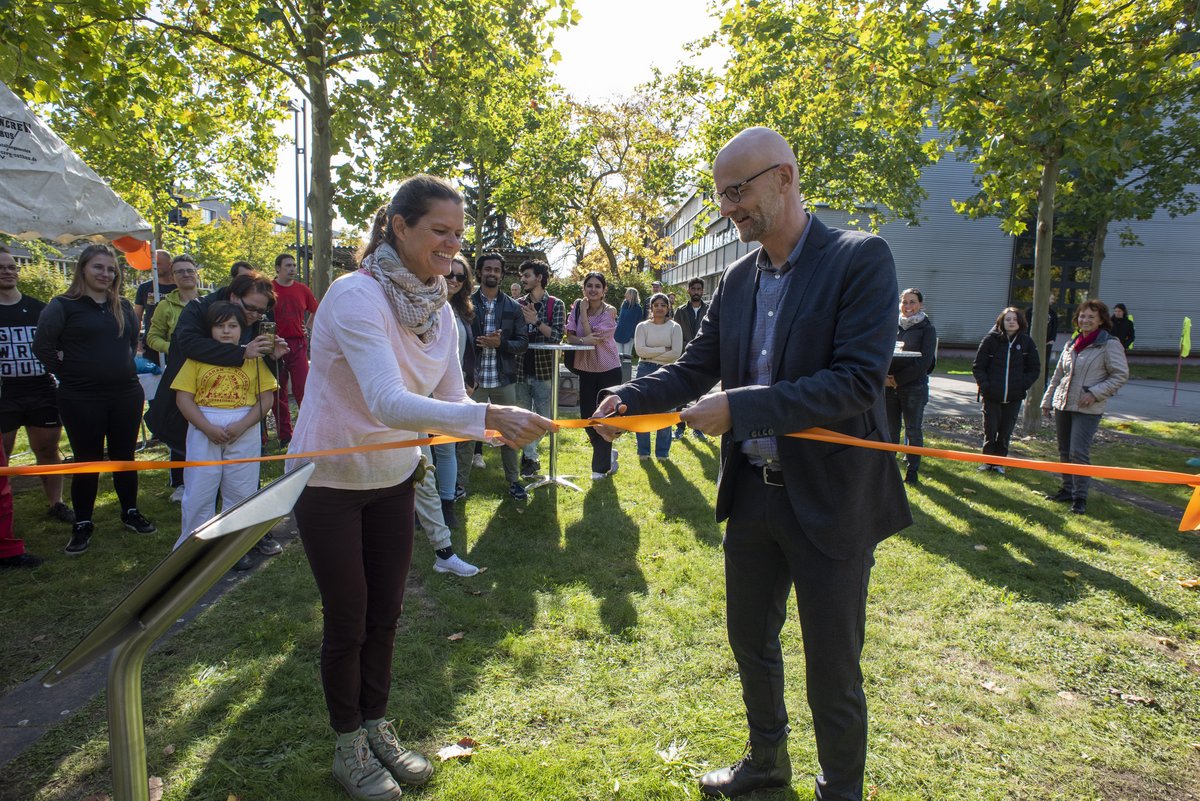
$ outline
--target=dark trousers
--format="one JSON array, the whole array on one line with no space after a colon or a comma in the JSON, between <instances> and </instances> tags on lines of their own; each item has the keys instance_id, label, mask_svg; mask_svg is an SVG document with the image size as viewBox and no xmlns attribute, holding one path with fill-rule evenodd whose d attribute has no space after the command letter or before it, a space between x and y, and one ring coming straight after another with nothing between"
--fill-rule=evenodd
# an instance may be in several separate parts
<instances>
[{"instance_id":1,"label":"dark trousers","mask_svg":"<svg viewBox=\"0 0 1200 801\"><path fill-rule=\"evenodd\" d=\"M1022 403L1018 401L1006 403L985 400L983 404L983 416L985 439L982 452L986 455L1008 456L1011 437L1017 423Z\"/></svg>"},{"instance_id":2,"label":"dark trousers","mask_svg":"<svg viewBox=\"0 0 1200 801\"><path fill-rule=\"evenodd\" d=\"M144 402L144 393L140 384L135 381L114 391L80 394L59 392L57 398L58 409L72 450L74 460L78 462L102 460L106 458L116 461L133 460L139 432ZM71 502L77 521L90 521L93 514L98 485L98 474L76 474L71 480ZM137 506L138 474L135 470L112 473L112 479L122 513Z\"/></svg>"},{"instance_id":3,"label":"dark trousers","mask_svg":"<svg viewBox=\"0 0 1200 801\"><path fill-rule=\"evenodd\" d=\"M1090 464L1090 448L1103 415L1063 411L1054 411L1059 456L1062 462L1078 464ZM1063 473L1063 487L1072 493L1073 500L1087 500L1091 478L1087 476L1078 476Z\"/></svg>"},{"instance_id":4,"label":"dark trousers","mask_svg":"<svg viewBox=\"0 0 1200 801\"><path fill-rule=\"evenodd\" d=\"M365 721L384 717L390 688L394 640L412 554L414 509L414 491L411 478L400 484L378 490L348 490L307 486L293 509L304 548L322 600L324 625L320 662L322 682L332 727L338 733L353 732Z\"/></svg>"},{"instance_id":5,"label":"dark trousers","mask_svg":"<svg viewBox=\"0 0 1200 801\"><path fill-rule=\"evenodd\" d=\"M905 444L918 447L923 446L922 426L924 409L928 401L929 387L927 381L916 381L910 384L896 388L887 388L885 393L888 422L891 441L895 444L901 444L900 430L903 422L904 438ZM918 470L921 459L920 455L907 455L906 459L909 471L914 473Z\"/></svg>"},{"instance_id":6,"label":"dark trousers","mask_svg":"<svg viewBox=\"0 0 1200 801\"><path fill-rule=\"evenodd\" d=\"M601 390L618 385L621 381L621 368L617 367L611 370L599 373L584 371L579 372L579 402L581 419L586 419L592 416L598 404L598 395ZM592 448L592 472L601 473L608 473L611 468L613 446L591 428L586 429Z\"/></svg>"},{"instance_id":7,"label":"dark trousers","mask_svg":"<svg viewBox=\"0 0 1200 801\"><path fill-rule=\"evenodd\" d=\"M784 670L779 635L786 618L787 598L794 588L805 652L807 694L824 783L820 785L818 799L862 799L867 739L867 712L859 662L864 640L866 598L874 549L846 560L834 560L820 552L802 532L784 488L764 484L759 476L744 467L737 481L734 502L724 538L728 637L739 669L751 741L776 743L788 733L788 716L784 696Z\"/></svg>"}]
</instances>

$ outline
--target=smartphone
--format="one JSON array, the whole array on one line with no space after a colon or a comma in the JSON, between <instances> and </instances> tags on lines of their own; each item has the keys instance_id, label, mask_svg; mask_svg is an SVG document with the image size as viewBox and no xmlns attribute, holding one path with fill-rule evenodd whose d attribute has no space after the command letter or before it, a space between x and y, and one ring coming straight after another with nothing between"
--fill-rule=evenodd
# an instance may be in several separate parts
<instances>
[{"instance_id":1,"label":"smartphone","mask_svg":"<svg viewBox=\"0 0 1200 801\"><path fill-rule=\"evenodd\" d=\"M260 322L260 335L270 336L271 347L274 348L276 341L276 323L269 321Z\"/></svg>"}]
</instances>

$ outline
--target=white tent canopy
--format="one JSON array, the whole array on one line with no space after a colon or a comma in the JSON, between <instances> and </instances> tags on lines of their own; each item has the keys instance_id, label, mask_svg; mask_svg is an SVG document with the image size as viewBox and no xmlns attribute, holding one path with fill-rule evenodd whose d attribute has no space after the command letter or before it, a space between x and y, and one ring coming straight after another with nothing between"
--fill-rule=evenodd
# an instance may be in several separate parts
<instances>
[{"instance_id":1,"label":"white tent canopy","mask_svg":"<svg viewBox=\"0 0 1200 801\"><path fill-rule=\"evenodd\" d=\"M148 241L152 238L152 228L134 208L119 198L101 177L89 167L4 84L0 82L0 231L20 239L46 239L65 244L80 239L111 240L126 236Z\"/></svg>"}]
</instances>

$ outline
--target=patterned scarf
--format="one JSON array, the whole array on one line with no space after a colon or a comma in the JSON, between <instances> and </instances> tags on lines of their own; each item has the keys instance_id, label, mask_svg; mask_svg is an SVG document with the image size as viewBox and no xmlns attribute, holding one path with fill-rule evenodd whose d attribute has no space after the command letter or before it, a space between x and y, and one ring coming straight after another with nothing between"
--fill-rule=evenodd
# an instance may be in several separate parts
<instances>
[{"instance_id":1,"label":"patterned scarf","mask_svg":"<svg viewBox=\"0 0 1200 801\"><path fill-rule=\"evenodd\" d=\"M447 301L447 286L443 276L438 276L432 285L422 282L404 266L394 248L386 242L381 242L377 249L363 260L361 267L379 282L400 325L410 330L426 345L437 338L439 324L439 310Z\"/></svg>"},{"instance_id":2,"label":"patterned scarf","mask_svg":"<svg viewBox=\"0 0 1200 801\"><path fill-rule=\"evenodd\" d=\"M910 317L906 317L901 314L898 321L900 328L907 330L926 319L926 313L921 311Z\"/></svg>"}]
</instances>

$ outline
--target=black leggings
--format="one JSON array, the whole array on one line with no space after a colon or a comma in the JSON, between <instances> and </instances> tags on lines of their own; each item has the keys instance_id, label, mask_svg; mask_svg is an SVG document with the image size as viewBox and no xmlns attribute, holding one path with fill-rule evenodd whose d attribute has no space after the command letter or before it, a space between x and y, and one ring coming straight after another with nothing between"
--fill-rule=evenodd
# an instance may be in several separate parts
<instances>
[{"instance_id":1,"label":"black leggings","mask_svg":"<svg viewBox=\"0 0 1200 801\"><path fill-rule=\"evenodd\" d=\"M105 446L107 441L107 458L116 461L133 460L144 403L144 394L140 383L135 381L131 385L116 387L112 391L83 394L70 394L60 391L57 398L59 412L76 462L105 460ZM78 474L73 476L71 484L71 501L77 521L91 521L93 513L98 484L98 474ZM112 473L113 485L118 497L122 514L137 506L138 476L136 470Z\"/></svg>"},{"instance_id":2,"label":"black leggings","mask_svg":"<svg viewBox=\"0 0 1200 801\"><path fill-rule=\"evenodd\" d=\"M294 508L295 519L322 600L324 624L320 660L322 682L332 728L340 734L357 730L363 721L385 717L390 688L394 643L411 557L414 528L414 490L411 477L400 484L375 490L351 490L309 486L303 491Z\"/></svg>"},{"instance_id":3,"label":"black leggings","mask_svg":"<svg viewBox=\"0 0 1200 801\"><path fill-rule=\"evenodd\" d=\"M622 377L621 368L619 367L601 373L585 371L579 372L579 402L581 419L587 419L593 414L598 404L598 395L601 390L619 385ZM598 473L608 473L611 468L613 445L602 437L591 428L586 428L586 432L592 446L592 471Z\"/></svg>"}]
</instances>

